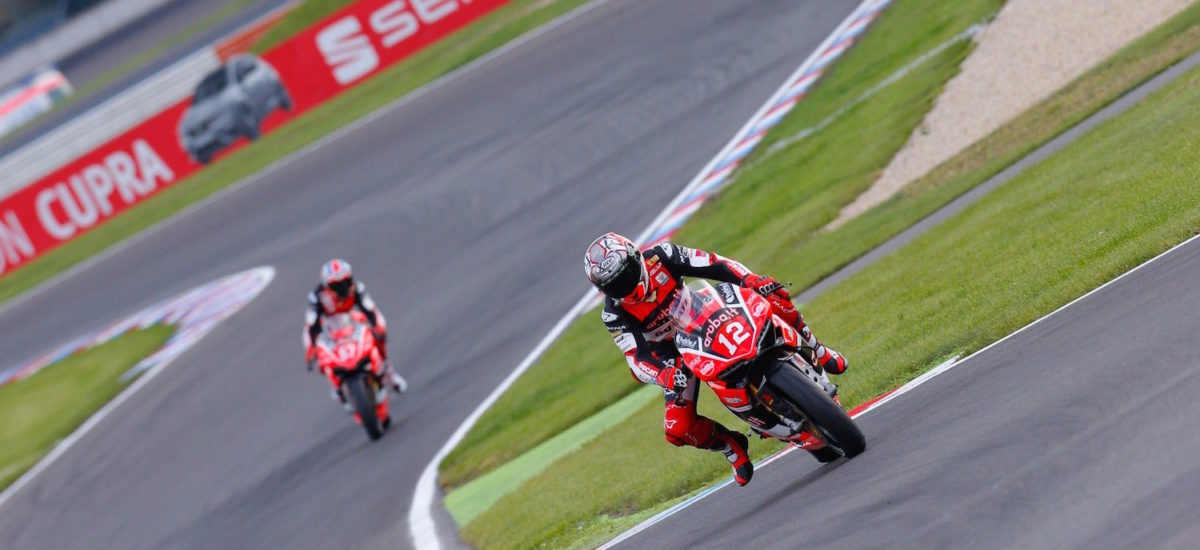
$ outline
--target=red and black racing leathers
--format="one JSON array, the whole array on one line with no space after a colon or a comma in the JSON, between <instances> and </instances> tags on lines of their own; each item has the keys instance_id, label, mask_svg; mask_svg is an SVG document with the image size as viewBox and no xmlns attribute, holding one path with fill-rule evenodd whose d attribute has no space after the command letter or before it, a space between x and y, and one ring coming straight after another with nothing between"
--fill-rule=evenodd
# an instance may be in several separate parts
<instances>
[{"instance_id":1,"label":"red and black racing leathers","mask_svg":"<svg viewBox=\"0 0 1200 550\"><path fill-rule=\"evenodd\" d=\"M366 317L376 334L376 343L382 357L387 360L386 335L386 320L366 291L364 283L356 281L352 292L343 299L324 285L319 285L307 295L308 306L305 317L306 327L304 334L304 341L306 352L306 360L311 361L315 355L314 342L323 330L322 321L323 316L349 312L356 306Z\"/></svg>"},{"instance_id":2,"label":"red and black racing leathers","mask_svg":"<svg viewBox=\"0 0 1200 550\"><path fill-rule=\"evenodd\" d=\"M681 356L674 344L669 308L683 282L683 277L699 277L753 287L766 278L754 274L742 264L710 252L664 242L642 252L649 287L644 301L633 303L609 297L605 298L602 319L625 357L632 374L642 383L656 383L664 388L666 406L664 424L667 440L676 445L688 445L706 449L725 450L731 436L737 436L719 424L696 413L698 380L689 373L686 387L679 401L673 389ZM777 292L767 296L775 314L795 325L813 349L822 348L784 292Z\"/></svg>"}]
</instances>

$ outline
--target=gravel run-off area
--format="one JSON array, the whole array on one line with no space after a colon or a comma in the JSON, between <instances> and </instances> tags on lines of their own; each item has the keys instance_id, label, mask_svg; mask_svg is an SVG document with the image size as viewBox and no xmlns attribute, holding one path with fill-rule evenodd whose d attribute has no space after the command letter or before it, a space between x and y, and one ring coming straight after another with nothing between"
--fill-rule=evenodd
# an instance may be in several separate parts
<instances>
[{"instance_id":1,"label":"gravel run-off area","mask_svg":"<svg viewBox=\"0 0 1200 550\"><path fill-rule=\"evenodd\" d=\"M1000 127L1019 114L1047 97L1114 53L1123 46L1162 23L1189 5L1194 0L1009 0L989 25L975 37L977 48L963 63L959 74L949 81L930 112L872 186L846 207L826 229L835 228L893 196L905 186Z\"/></svg>"}]
</instances>

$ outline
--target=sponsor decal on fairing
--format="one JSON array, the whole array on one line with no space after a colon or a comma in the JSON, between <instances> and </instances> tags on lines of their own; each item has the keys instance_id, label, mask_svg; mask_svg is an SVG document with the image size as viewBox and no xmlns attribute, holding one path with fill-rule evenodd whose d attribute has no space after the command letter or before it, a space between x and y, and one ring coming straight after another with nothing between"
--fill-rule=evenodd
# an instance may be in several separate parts
<instances>
[{"instance_id":1,"label":"sponsor decal on fairing","mask_svg":"<svg viewBox=\"0 0 1200 550\"><path fill-rule=\"evenodd\" d=\"M724 302L729 305L735 305L739 302L736 291L733 290L732 287L726 284L722 284L717 287Z\"/></svg>"}]
</instances>

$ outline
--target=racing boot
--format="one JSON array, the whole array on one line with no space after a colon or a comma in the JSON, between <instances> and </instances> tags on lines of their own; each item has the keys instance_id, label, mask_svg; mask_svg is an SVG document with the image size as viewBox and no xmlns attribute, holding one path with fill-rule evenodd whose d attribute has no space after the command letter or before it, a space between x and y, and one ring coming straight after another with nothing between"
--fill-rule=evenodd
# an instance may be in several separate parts
<instances>
[{"instance_id":1,"label":"racing boot","mask_svg":"<svg viewBox=\"0 0 1200 550\"><path fill-rule=\"evenodd\" d=\"M839 375L845 372L847 365L845 358L839 353L823 345L816 339L811 330L805 322L802 316L798 316L796 326L800 334L802 342L802 349L805 353L805 357L813 366L818 366L830 374Z\"/></svg>"},{"instance_id":2,"label":"racing boot","mask_svg":"<svg viewBox=\"0 0 1200 550\"><path fill-rule=\"evenodd\" d=\"M403 394L407 389L407 381L400 375L389 361L385 361L387 378L396 394L399 395Z\"/></svg>"},{"instance_id":3,"label":"racing boot","mask_svg":"<svg viewBox=\"0 0 1200 550\"><path fill-rule=\"evenodd\" d=\"M351 413L354 411L353 407L350 403L346 401L342 393L336 389L331 389L331 398L336 401L340 403L345 411Z\"/></svg>"},{"instance_id":4,"label":"racing boot","mask_svg":"<svg viewBox=\"0 0 1200 550\"><path fill-rule=\"evenodd\" d=\"M847 363L844 357L839 353L823 345L819 344L814 353L816 362L825 372L836 375L844 373L847 368Z\"/></svg>"},{"instance_id":5,"label":"racing boot","mask_svg":"<svg viewBox=\"0 0 1200 550\"><path fill-rule=\"evenodd\" d=\"M738 433L718 425L713 444L710 449L722 452L730 463L734 473L734 480L740 486L746 485L752 479L754 467L748 453L748 439L744 434Z\"/></svg>"}]
</instances>

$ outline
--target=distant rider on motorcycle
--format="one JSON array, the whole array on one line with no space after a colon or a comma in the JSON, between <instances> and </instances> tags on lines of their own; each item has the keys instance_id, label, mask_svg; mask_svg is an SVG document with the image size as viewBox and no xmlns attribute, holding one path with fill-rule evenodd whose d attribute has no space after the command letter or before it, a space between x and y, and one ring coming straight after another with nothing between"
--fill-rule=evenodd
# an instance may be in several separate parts
<instances>
[{"instance_id":1,"label":"distant rider on motorcycle","mask_svg":"<svg viewBox=\"0 0 1200 550\"><path fill-rule=\"evenodd\" d=\"M802 352L811 363L832 374L842 374L846 369L846 361L840 354L821 344L814 336L781 284L771 277L754 274L741 264L713 253L663 242L641 253L630 239L614 233L606 233L591 243L585 255L585 267L589 280L606 296L601 318L623 354L634 377L643 383L655 383L663 387L666 404L664 426L667 441L677 446L687 445L723 453L732 465L736 483L746 485L754 474L746 436L728 429L719 423L697 414L698 381L682 363L673 339L675 333L669 317L669 308L683 283L682 276L698 277L737 284L755 290L770 302L773 312L796 328L804 341Z\"/></svg>"},{"instance_id":2,"label":"distant rider on motorcycle","mask_svg":"<svg viewBox=\"0 0 1200 550\"><path fill-rule=\"evenodd\" d=\"M350 312L355 306L365 315L373 330L377 347L386 365L386 369L393 389L398 393L403 393L407 386L406 382L395 370L388 359L386 344L386 320L366 291L365 284L353 280L350 263L340 259L332 259L324 264L321 269L321 283L307 296L308 308L305 315L306 327L304 337L306 366L310 372L314 369L317 355L314 343L323 330L322 317Z\"/></svg>"}]
</instances>

